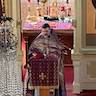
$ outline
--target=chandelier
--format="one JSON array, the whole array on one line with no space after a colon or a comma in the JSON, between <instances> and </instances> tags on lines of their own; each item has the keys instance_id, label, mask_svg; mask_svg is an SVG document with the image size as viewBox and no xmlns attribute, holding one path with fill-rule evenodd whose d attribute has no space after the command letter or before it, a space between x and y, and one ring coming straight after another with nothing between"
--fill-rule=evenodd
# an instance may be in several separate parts
<instances>
[{"instance_id":1,"label":"chandelier","mask_svg":"<svg viewBox=\"0 0 96 96\"><path fill-rule=\"evenodd\" d=\"M12 49L16 48L17 42L17 36L16 38L15 34L13 34L12 20L12 18L11 17L1 16L0 19L0 50L6 52L11 49L14 50Z\"/></svg>"}]
</instances>

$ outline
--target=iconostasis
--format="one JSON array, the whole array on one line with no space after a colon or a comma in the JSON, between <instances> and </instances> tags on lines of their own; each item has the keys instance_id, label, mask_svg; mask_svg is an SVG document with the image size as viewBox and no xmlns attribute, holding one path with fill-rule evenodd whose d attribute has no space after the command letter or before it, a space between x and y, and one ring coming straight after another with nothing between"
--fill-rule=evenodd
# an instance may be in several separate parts
<instances>
[{"instance_id":1,"label":"iconostasis","mask_svg":"<svg viewBox=\"0 0 96 96\"><path fill-rule=\"evenodd\" d=\"M53 27L58 25L57 21L58 23L58 21L60 22L67 23L65 22L69 23L68 22L72 23L72 21L75 17L75 0L21 0L21 13L22 25L26 24L24 23L36 24L36 22L40 23L39 25L40 25L42 20L43 22L46 21L51 22L51 24Z\"/></svg>"}]
</instances>

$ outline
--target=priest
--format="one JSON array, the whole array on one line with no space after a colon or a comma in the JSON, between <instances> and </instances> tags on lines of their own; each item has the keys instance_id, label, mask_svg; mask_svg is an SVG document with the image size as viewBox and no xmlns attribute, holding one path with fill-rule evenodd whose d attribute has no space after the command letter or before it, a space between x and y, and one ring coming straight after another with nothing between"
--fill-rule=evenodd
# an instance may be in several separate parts
<instances>
[{"instance_id":1,"label":"priest","mask_svg":"<svg viewBox=\"0 0 96 96\"><path fill-rule=\"evenodd\" d=\"M29 57L29 63L32 58L38 59L45 58L54 58L58 60L59 62L60 69L59 70L59 82L60 80L59 85L60 83L59 88L59 90L55 90L55 96L67 96L65 95L66 91L65 93L64 78L64 72L63 74L64 70L63 62L63 58L64 54L63 56L62 54L64 50L63 51L64 46L62 46L58 39L58 38L55 32L52 32L54 31L50 28L49 24L45 23L42 27L41 33L40 33L32 43L29 49L28 55Z\"/></svg>"},{"instance_id":2,"label":"priest","mask_svg":"<svg viewBox=\"0 0 96 96\"><path fill-rule=\"evenodd\" d=\"M31 54L31 58L33 54L33 57L35 55L39 55L37 54L36 53L35 51L39 51L39 53L41 53L43 53L41 54L45 57L50 55L49 54L51 55L51 53L54 53L55 57L56 56L60 54L60 50L57 50L61 48L59 41L56 34L53 32L49 25L50 24L45 23L42 27L41 33L37 36L37 37L32 43L29 49L29 57ZM40 56L42 55L39 54Z\"/></svg>"}]
</instances>

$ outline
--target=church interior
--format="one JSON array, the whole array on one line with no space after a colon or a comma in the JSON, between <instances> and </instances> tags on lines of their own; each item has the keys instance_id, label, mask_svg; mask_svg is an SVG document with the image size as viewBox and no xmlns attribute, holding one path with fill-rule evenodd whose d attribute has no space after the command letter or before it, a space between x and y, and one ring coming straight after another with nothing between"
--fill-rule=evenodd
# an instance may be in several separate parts
<instances>
[{"instance_id":1,"label":"church interior","mask_svg":"<svg viewBox=\"0 0 96 96\"><path fill-rule=\"evenodd\" d=\"M2 35L5 38L3 39L0 39L0 45L2 40L6 40L3 42L5 45L7 39L6 38L10 35L6 35L7 29L4 29L5 34L1 31L3 26L2 25L2 21L7 24L6 21L12 18L13 22L12 23L12 30L14 34L17 38L17 50L16 48L17 56L17 60L19 63L18 68L20 68L20 75L17 74L17 76L21 76L22 87L23 93L22 91L22 95L15 95L18 96L96 96L96 0L0 0L0 38L3 38ZM59 57L53 58L56 55L49 56L46 60L46 53L48 56L47 52L43 54L44 56L45 57L41 58L40 59L41 53L34 59L33 54L30 54L33 56L30 60L29 54L30 46L34 46L32 44L39 35L42 30L42 26L46 23L49 25L52 30L53 33L56 33L58 40L62 43L59 43L63 46L62 50L57 48L58 43L54 48L51 46L55 44L55 42L48 46L49 42L50 41L48 41L44 40L44 44L39 46L42 50L42 45L49 52L49 47L57 50L60 54L60 59L61 61L59 63ZM63 84L59 76L59 71L60 67L62 69L63 77ZM0 65L0 71L2 68L1 63ZM50 35L47 40L51 39ZM1 96L8 96L1 93L4 95L0 95ZM48 43L48 44L45 44L45 41ZM59 64L62 62L62 66ZM14 78L12 82L16 82L14 80ZM8 43L9 45L9 41L11 42L9 39ZM62 90L62 85L64 85ZM14 96L12 95L7 95L10 96ZM37 41L37 43L39 42L41 41ZM10 68L10 70L14 70L12 69ZM47 46L48 48L46 48L45 47ZM6 79L7 81L7 76Z\"/></svg>"}]
</instances>

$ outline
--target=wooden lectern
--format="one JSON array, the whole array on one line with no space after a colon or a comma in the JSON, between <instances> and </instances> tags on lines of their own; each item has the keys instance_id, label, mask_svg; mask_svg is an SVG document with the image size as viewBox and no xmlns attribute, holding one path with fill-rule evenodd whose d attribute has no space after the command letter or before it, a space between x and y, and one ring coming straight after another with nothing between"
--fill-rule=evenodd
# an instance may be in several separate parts
<instances>
[{"instance_id":1,"label":"wooden lectern","mask_svg":"<svg viewBox=\"0 0 96 96\"><path fill-rule=\"evenodd\" d=\"M57 58L45 58L43 59L31 59L29 62L29 69L30 67L29 71L30 69L29 73L30 71L29 75L30 73L30 78L31 82L28 83L31 83L32 82L32 86L30 86L31 84L28 84L29 89L30 88L32 88L36 89L34 88L39 87L40 89L40 96L45 96L46 93L46 96L50 96L50 93L52 90L59 89L59 66Z\"/></svg>"}]
</instances>

